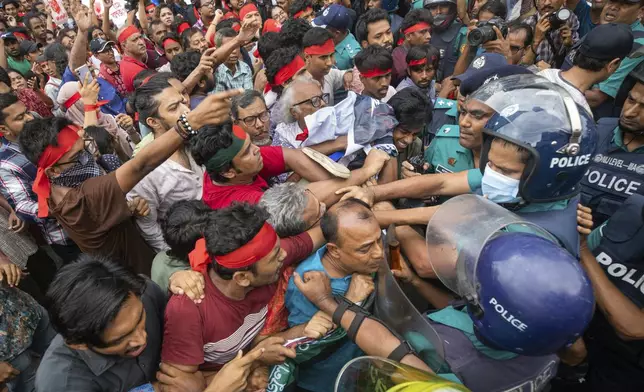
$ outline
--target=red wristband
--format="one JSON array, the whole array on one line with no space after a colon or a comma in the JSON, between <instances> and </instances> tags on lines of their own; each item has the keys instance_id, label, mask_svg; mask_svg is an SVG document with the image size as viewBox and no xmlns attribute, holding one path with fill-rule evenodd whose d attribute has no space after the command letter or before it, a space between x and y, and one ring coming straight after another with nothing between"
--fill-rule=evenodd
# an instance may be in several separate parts
<instances>
[{"instance_id":1,"label":"red wristband","mask_svg":"<svg viewBox=\"0 0 644 392\"><path fill-rule=\"evenodd\" d=\"M99 110L100 106L96 104L92 104L94 105L84 105L84 108L85 112L90 111L95 111Z\"/></svg>"}]
</instances>

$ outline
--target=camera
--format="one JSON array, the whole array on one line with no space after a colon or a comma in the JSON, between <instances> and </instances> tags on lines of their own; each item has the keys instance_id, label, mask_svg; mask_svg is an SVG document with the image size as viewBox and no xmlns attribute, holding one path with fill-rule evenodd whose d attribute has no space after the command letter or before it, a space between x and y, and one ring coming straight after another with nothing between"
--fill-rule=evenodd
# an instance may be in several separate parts
<instances>
[{"instance_id":1,"label":"camera","mask_svg":"<svg viewBox=\"0 0 644 392\"><path fill-rule=\"evenodd\" d=\"M508 32L508 28L506 23L503 19L499 18L492 18L490 20L478 23L476 28L469 33L468 38L468 42L470 46L478 46L483 44L489 41L493 41L497 39L497 35L493 28L496 27L500 30L503 37L507 37Z\"/></svg>"},{"instance_id":2,"label":"camera","mask_svg":"<svg viewBox=\"0 0 644 392\"><path fill-rule=\"evenodd\" d=\"M429 169L425 169L424 167L426 162L425 161L424 157L421 153L421 155L417 155L409 158L408 162L412 164L416 173L425 174L429 173Z\"/></svg>"},{"instance_id":3,"label":"camera","mask_svg":"<svg viewBox=\"0 0 644 392\"><path fill-rule=\"evenodd\" d=\"M561 27L568 21L571 16L571 11L565 8L559 10L554 12L547 16L549 22L551 26L551 31L557 30Z\"/></svg>"}]
</instances>

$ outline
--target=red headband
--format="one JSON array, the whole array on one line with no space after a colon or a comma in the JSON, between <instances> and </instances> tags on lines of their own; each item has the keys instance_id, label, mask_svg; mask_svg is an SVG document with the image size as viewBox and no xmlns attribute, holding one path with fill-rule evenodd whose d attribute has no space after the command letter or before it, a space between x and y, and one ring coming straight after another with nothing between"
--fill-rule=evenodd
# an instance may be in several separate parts
<instances>
[{"instance_id":1,"label":"red headband","mask_svg":"<svg viewBox=\"0 0 644 392\"><path fill-rule=\"evenodd\" d=\"M430 29L430 25L424 22L420 22L420 23L415 24L404 30L403 31L404 35L406 35L410 33L415 32L421 31L426 29Z\"/></svg>"},{"instance_id":2,"label":"red headband","mask_svg":"<svg viewBox=\"0 0 644 392\"><path fill-rule=\"evenodd\" d=\"M276 20L272 19L267 19L264 23L263 30L262 28L262 33L270 32L274 32L279 33L281 30L281 26Z\"/></svg>"},{"instance_id":3,"label":"red headband","mask_svg":"<svg viewBox=\"0 0 644 392\"><path fill-rule=\"evenodd\" d=\"M24 40L29 40L29 38L26 34L19 32L13 32L13 35L18 38L20 38Z\"/></svg>"},{"instance_id":4,"label":"red headband","mask_svg":"<svg viewBox=\"0 0 644 392\"><path fill-rule=\"evenodd\" d=\"M295 13L293 16L294 19L300 18L300 16L307 12L312 12L312 8L310 7L308 7L304 9Z\"/></svg>"},{"instance_id":5,"label":"red headband","mask_svg":"<svg viewBox=\"0 0 644 392\"><path fill-rule=\"evenodd\" d=\"M153 4L151 4L145 7L146 12L147 11L152 10L150 9L154 9L157 7Z\"/></svg>"},{"instance_id":6,"label":"red headband","mask_svg":"<svg viewBox=\"0 0 644 392\"><path fill-rule=\"evenodd\" d=\"M232 27L232 28L235 32L239 33L240 31L241 26L238 24L234 24Z\"/></svg>"},{"instance_id":7,"label":"red headband","mask_svg":"<svg viewBox=\"0 0 644 392\"><path fill-rule=\"evenodd\" d=\"M46 218L49 214L47 201L50 195L51 189L50 181L44 171L52 166L66 153L70 150L79 137L76 126L65 126L59 133L57 137L57 146L50 145L46 147L43 153L40 157L37 164L37 174L32 189L38 197L38 218Z\"/></svg>"},{"instance_id":8,"label":"red headband","mask_svg":"<svg viewBox=\"0 0 644 392\"><path fill-rule=\"evenodd\" d=\"M239 15L241 20L244 20L245 16L249 13L254 12L259 12L257 8L254 3L251 3L247 4L240 9Z\"/></svg>"},{"instance_id":9,"label":"red headband","mask_svg":"<svg viewBox=\"0 0 644 392\"><path fill-rule=\"evenodd\" d=\"M324 44L320 45L315 45L304 48L304 53L310 55L328 55L335 52L335 46L332 39L328 39Z\"/></svg>"},{"instance_id":10,"label":"red headband","mask_svg":"<svg viewBox=\"0 0 644 392\"><path fill-rule=\"evenodd\" d=\"M270 224L265 223L255 237L246 244L239 248L225 255L215 256L215 261L223 267L230 269L238 269L247 267L257 262L270 253L274 247L278 238L277 234ZM199 272L205 272L212 259L208 253L205 239L201 238L196 242L194 250L189 255L189 259L192 270Z\"/></svg>"},{"instance_id":11,"label":"red headband","mask_svg":"<svg viewBox=\"0 0 644 392\"><path fill-rule=\"evenodd\" d=\"M183 22L177 27L177 31L180 36L185 30L187 30L191 27L187 22Z\"/></svg>"},{"instance_id":12,"label":"red headband","mask_svg":"<svg viewBox=\"0 0 644 392\"><path fill-rule=\"evenodd\" d=\"M131 25L126 28L119 34L117 39L120 44L124 42L131 36L134 34L139 33L139 31L135 26Z\"/></svg>"},{"instance_id":13,"label":"red headband","mask_svg":"<svg viewBox=\"0 0 644 392\"><path fill-rule=\"evenodd\" d=\"M222 20L233 19L238 19L238 15L232 11L230 11L223 15Z\"/></svg>"},{"instance_id":14,"label":"red headband","mask_svg":"<svg viewBox=\"0 0 644 392\"><path fill-rule=\"evenodd\" d=\"M298 71L304 67L305 63L303 59L298 54L291 62L279 70L274 77L274 81L273 85L282 85L294 76Z\"/></svg>"},{"instance_id":15,"label":"red headband","mask_svg":"<svg viewBox=\"0 0 644 392\"><path fill-rule=\"evenodd\" d=\"M411 60L408 64L408 66L412 66L423 65L427 63L427 58L421 58L423 59L415 60Z\"/></svg>"},{"instance_id":16,"label":"red headband","mask_svg":"<svg viewBox=\"0 0 644 392\"><path fill-rule=\"evenodd\" d=\"M383 76L389 73L391 73L392 69L390 68L388 69L371 69L364 72L360 72L360 73L363 77L370 78Z\"/></svg>"},{"instance_id":17,"label":"red headband","mask_svg":"<svg viewBox=\"0 0 644 392\"><path fill-rule=\"evenodd\" d=\"M165 46L168 41L178 43L180 45L179 41L173 38L169 37L165 39L162 42L162 46L165 47Z\"/></svg>"}]
</instances>

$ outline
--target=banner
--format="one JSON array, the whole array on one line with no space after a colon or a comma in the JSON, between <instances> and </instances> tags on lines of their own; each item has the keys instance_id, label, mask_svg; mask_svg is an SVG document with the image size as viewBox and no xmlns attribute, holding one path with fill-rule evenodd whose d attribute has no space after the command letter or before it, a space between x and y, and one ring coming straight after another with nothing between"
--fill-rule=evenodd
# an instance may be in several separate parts
<instances>
[{"instance_id":1,"label":"banner","mask_svg":"<svg viewBox=\"0 0 644 392\"><path fill-rule=\"evenodd\" d=\"M125 8L125 0L113 0L113 4L110 10L110 21L118 28L123 27L127 19L127 11ZM103 12L103 2L100 0L96 0L94 6L94 11L96 15L100 18L102 18ZM82 0L83 4L89 7L89 0Z\"/></svg>"},{"instance_id":2,"label":"banner","mask_svg":"<svg viewBox=\"0 0 644 392\"><path fill-rule=\"evenodd\" d=\"M62 0L46 0L48 5L51 10L53 22L58 26L63 27L66 22L68 21L69 17L63 5Z\"/></svg>"}]
</instances>

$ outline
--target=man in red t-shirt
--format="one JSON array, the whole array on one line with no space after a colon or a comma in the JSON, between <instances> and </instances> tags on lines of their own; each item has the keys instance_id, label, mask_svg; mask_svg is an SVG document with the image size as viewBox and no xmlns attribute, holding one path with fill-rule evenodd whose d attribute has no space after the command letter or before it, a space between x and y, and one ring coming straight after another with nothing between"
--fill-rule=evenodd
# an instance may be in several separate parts
<instances>
[{"instance_id":1,"label":"man in red t-shirt","mask_svg":"<svg viewBox=\"0 0 644 392\"><path fill-rule=\"evenodd\" d=\"M135 26L131 25L120 30L117 36L118 42L122 49L124 54L119 64L121 76L127 92L131 93L134 89L133 83L136 76L140 71L148 69L145 63L147 55L146 45L140 32Z\"/></svg>"},{"instance_id":2,"label":"man in red t-shirt","mask_svg":"<svg viewBox=\"0 0 644 392\"><path fill-rule=\"evenodd\" d=\"M283 269L304 259L322 244L321 233L312 235L307 232L281 240L266 221L269 215L261 206L244 203L236 203L231 206L214 212L204 234L204 238L198 241L194 251L190 255L191 268L204 274L205 281L204 298L198 305L185 296L172 296L166 306L162 361L183 371L195 373L199 370L217 370L234 358L239 351L247 349L265 325L269 302L276 290L278 279ZM295 358L295 350L283 346L286 340L304 336L321 337L333 327L330 318L321 314L306 324L297 326L261 341L258 345L265 349L260 361L268 365L284 362L287 357Z\"/></svg>"},{"instance_id":3,"label":"man in red t-shirt","mask_svg":"<svg viewBox=\"0 0 644 392\"><path fill-rule=\"evenodd\" d=\"M205 166L207 171L204 175L203 202L214 209L227 207L234 201L247 202L254 204L258 203L264 191L268 187L267 180L271 177L287 172L292 171L311 182L329 179L333 176L299 150L274 146L258 147L252 143L250 137L240 127L229 124L204 128L191 142L191 151L196 162Z\"/></svg>"}]
</instances>

